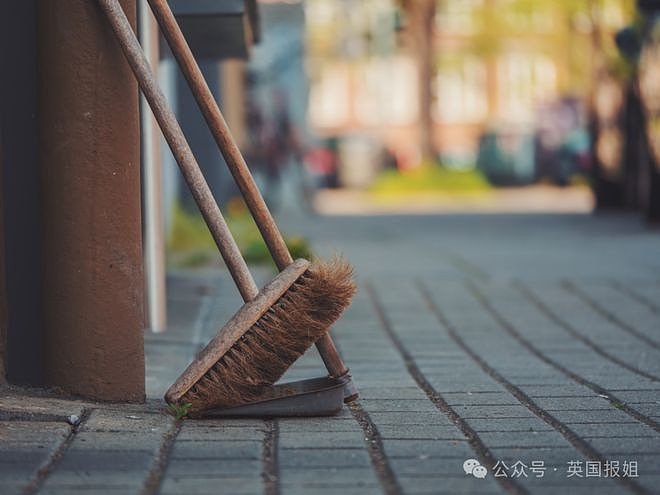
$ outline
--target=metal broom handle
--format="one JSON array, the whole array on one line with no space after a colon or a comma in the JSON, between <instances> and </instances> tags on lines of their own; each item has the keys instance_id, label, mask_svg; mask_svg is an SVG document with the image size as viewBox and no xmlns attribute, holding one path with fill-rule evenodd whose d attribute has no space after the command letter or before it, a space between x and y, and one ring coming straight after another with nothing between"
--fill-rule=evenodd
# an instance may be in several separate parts
<instances>
[{"instance_id":1,"label":"metal broom handle","mask_svg":"<svg viewBox=\"0 0 660 495\"><path fill-rule=\"evenodd\" d=\"M250 301L258 294L259 290L215 200L173 112L169 107L163 94L159 87L141 47L121 6L117 0L97 0L105 13L126 57L170 147L174 156L228 268L244 300Z\"/></svg>"},{"instance_id":2,"label":"metal broom handle","mask_svg":"<svg viewBox=\"0 0 660 495\"><path fill-rule=\"evenodd\" d=\"M293 260L287 247L240 151L234 140L221 112L166 0L148 0L155 17L186 79L234 179L246 203L279 270L282 270L291 264ZM330 335L327 333L315 343L331 376L338 377L345 375L348 371L342 360Z\"/></svg>"}]
</instances>

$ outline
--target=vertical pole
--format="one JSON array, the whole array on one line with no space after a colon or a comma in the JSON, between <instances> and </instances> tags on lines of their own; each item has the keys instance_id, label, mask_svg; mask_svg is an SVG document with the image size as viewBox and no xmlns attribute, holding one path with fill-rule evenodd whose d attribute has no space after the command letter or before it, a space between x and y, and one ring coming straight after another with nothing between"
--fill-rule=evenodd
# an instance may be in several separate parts
<instances>
[{"instance_id":1,"label":"vertical pole","mask_svg":"<svg viewBox=\"0 0 660 495\"><path fill-rule=\"evenodd\" d=\"M94 399L140 401L144 399L143 306L144 281L142 263L140 191L139 105L137 84L110 29L96 2L87 0L50 0L39 3L39 154L41 173L43 228L43 310L46 345L45 369L47 382L66 391ZM123 7L134 26L136 13L135 0L121 0Z\"/></svg>"},{"instance_id":2,"label":"vertical pole","mask_svg":"<svg viewBox=\"0 0 660 495\"><path fill-rule=\"evenodd\" d=\"M140 96L140 113L142 136L142 162L144 205L144 252L147 305L147 323L152 332L163 332L166 328L166 293L163 203L163 188L162 165L160 153L160 134L155 120L145 98ZM154 73L158 74L159 61L158 36L157 25L146 0L138 0L140 42Z\"/></svg>"}]
</instances>

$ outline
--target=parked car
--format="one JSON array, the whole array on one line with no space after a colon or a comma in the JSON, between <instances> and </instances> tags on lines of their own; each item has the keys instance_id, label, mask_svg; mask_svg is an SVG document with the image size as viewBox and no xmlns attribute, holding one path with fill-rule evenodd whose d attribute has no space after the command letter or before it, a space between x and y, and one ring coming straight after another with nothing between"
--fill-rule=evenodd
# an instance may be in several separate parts
<instances>
[{"instance_id":1,"label":"parked car","mask_svg":"<svg viewBox=\"0 0 660 495\"><path fill-rule=\"evenodd\" d=\"M531 184L536 180L535 145L535 138L534 133L529 131L530 126L524 125L518 126L509 124L497 126L486 131L480 136L477 160L477 169L481 171L491 184L499 186L510 186Z\"/></svg>"},{"instance_id":2,"label":"parked car","mask_svg":"<svg viewBox=\"0 0 660 495\"><path fill-rule=\"evenodd\" d=\"M547 179L561 186L569 185L570 179L577 175L584 175L588 170L590 163L590 139L588 131L583 121L584 110L578 98L566 97L542 106L537 114L536 149L536 157L537 177Z\"/></svg>"}]
</instances>

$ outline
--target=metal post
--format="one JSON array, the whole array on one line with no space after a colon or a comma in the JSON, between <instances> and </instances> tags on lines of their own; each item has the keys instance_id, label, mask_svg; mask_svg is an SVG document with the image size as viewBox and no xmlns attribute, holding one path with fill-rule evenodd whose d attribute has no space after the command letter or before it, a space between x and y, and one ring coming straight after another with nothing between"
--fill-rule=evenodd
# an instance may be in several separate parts
<instances>
[{"instance_id":1,"label":"metal post","mask_svg":"<svg viewBox=\"0 0 660 495\"><path fill-rule=\"evenodd\" d=\"M145 98L141 95L140 106L142 141L142 162L144 205L144 248L147 306L147 322L150 330L157 333L166 330L166 288L165 265L165 245L163 228L164 220L163 216L162 167L160 152L160 134L155 120ZM154 74L158 74L159 58L157 25L146 0L139 0L139 36L142 47L148 58Z\"/></svg>"}]
</instances>

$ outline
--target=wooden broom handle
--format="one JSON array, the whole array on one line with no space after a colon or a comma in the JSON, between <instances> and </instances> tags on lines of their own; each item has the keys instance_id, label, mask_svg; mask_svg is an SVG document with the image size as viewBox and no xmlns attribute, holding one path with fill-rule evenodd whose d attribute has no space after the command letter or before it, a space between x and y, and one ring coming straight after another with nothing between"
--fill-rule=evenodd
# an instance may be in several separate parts
<instances>
[{"instance_id":1,"label":"wooden broom handle","mask_svg":"<svg viewBox=\"0 0 660 495\"><path fill-rule=\"evenodd\" d=\"M248 301L255 298L259 290L214 198L173 112L169 107L129 22L118 0L98 0L120 44L123 51L171 149L174 156L228 268L244 300Z\"/></svg>"},{"instance_id":2,"label":"wooden broom handle","mask_svg":"<svg viewBox=\"0 0 660 495\"><path fill-rule=\"evenodd\" d=\"M148 0L155 17L186 79L234 179L277 266L280 271L290 265L293 260L281 234L263 198L219 108L166 0ZM327 333L315 343L331 376L338 377L345 375L348 370L341 359L331 336Z\"/></svg>"}]
</instances>

